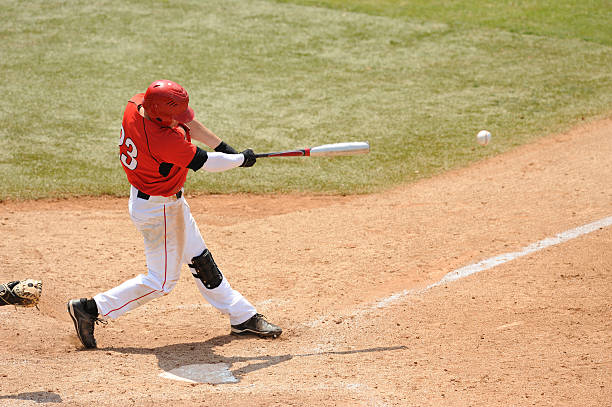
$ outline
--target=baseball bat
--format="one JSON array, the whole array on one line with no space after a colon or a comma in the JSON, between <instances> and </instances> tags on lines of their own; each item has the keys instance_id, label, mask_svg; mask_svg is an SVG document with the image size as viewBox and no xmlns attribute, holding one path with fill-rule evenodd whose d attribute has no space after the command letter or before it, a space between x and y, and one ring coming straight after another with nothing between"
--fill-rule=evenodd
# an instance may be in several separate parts
<instances>
[{"instance_id":1,"label":"baseball bat","mask_svg":"<svg viewBox=\"0 0 612 407\"><path fill-rule=\"evenodd\" d=\"M342 143L327 144L314 147L301 149L255 154L255 158L276 157L310 156L323 156L325 157L364 154L369 153L370 147L368 142L346 142Z\"/></svg>"}]
</instances>

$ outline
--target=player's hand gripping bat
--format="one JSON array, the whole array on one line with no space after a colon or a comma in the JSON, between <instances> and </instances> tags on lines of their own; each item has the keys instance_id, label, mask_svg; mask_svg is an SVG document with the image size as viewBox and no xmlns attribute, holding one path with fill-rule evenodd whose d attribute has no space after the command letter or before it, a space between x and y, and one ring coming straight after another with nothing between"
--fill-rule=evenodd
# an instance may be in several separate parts
<instances>
[{"instance_id":1,"label":"player's hand gripping bat","mask_svg":"<svg viewBox=\"0 0 612 407\"><path fill-rule=\"evenodd\" d=\"M363 154L368 153L370 148L368 142L345 142L341 143L327 144L309 148L300 149L277 152L255 154L255 158L276 157L309 156L324 156L328 157L333 156L339 156Z\"/></svg>"}]
</instances>

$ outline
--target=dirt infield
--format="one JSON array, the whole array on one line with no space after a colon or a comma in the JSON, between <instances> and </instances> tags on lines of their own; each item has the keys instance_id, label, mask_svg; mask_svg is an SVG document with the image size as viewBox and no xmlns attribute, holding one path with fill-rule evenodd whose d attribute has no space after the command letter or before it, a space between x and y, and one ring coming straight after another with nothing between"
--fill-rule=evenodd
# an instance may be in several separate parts
<instances>
[{"instance_id":1,"label":"dirt infield","mask_svg":"<svg viewBox=\"0 0 612 407\"><path fill-rule=\"evenodd\" d=\"M440 405L452 406L531 405L603 406L612 404L612 227L605 227L448 284L423 290L453 270L505 253L514 253L533 243L612 215L612 118L547 138L467 168L375 195L349 197L288 195L272 196L187 196L208 246L231 283L286 332L276 340L230 337L228 319L202 300L186 267L175 291L95 330L100 349L82 351L64 304L70 298L97 294L145 270L142 241L127 214L127 199L84 199L0 204L0 240L1 281L33 276L45 282L40 310L0 306L0 406L58 405L79 406L185 406L280 405L373 406ZM209 376L190 376L185 366L209 367Z\"/></svg>"}]
</instances>

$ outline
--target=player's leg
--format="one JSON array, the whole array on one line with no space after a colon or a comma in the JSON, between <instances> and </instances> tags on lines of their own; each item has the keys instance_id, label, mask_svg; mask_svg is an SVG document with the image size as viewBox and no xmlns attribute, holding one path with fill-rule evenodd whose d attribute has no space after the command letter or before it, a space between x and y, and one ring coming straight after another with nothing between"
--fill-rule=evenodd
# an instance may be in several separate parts
<instances>
[{"instance_id":1,"label":"player's leg","mask_svg":"<svg viewBox=\"0 0 612 407\"><path fill-rule=\"evenodd\" d=\"M188 203L184 202L183 207L185 222L185 250L183 258L184 263L189 264L197 286L203 297L213 306L223 313L229 316L232 324L241 322L253 316L256 312L255 307L237 291L231 288L230 284L217 266L202 237L196 222L192 215ZM192 267L196 262L198 269Z\"/></svg>"},{"instance_id":2,"label":"player's leg","mask_svg":"<svg viewBox=\"0 0 612 407\"><path fill-rule=\"evenodd\" d=\"M93 348L97 346L94 336L94 327L96 322L109 318L116 318L133 309L153 299L168 293L175 285L179 278L184 248L184 220L181 204L175 201L161 202L150 202L137 197L133 190L130 202L130 214L134 223L143 236L148 270L148 274L141 274L112 289L88 299L84 298L72 300L67 304L69 314L73 320L77 334L84 346L88 348Z\"/></svg>"},{"instance_id":3,"label":"player's leg","mask_svg":"<svg viewBox=\"0 0 612 407\"><path fill-rule=\"evenodd\" d=\"M213 306L223 313L229 315L233 333L252 333L262 336L278 336L283 331L278 327L269 323L258 313L253 305L240 293L233 289L217 265L211 253L207 248L195 220L192 215L188 204L184 202L185 231L186 235L184 260L189 266L198 288L203 297Z\"/></svg>"},{"instance_id":4,"label":"player's leg","mask_svg":"<svg viewBox=\"0 0 612 407\"><path fill-rule=\"evenodd\" d=\"M181 206L178 202L156 203L136 198L130 200L130 215L135 225L143 236L148 273L137 276L108 291L98 294L94 298L102 318L117 318L127 312L154 299L169 293L177 283L180 276L182 254L184 250L184 221Z\"/></svg>"}]
</instances>

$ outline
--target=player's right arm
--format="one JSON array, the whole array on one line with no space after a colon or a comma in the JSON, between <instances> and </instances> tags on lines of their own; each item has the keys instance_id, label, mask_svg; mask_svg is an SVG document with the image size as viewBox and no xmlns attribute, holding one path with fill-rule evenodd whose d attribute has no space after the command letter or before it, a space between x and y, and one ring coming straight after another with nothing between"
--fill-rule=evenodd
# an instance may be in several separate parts
<instances>
[{"instance_id":1,"label":"player's right arm","mask_svg":"<svg viewBox=\"0 0 612 407\"><path fill-rule=\"evenodd\" d=\"M190 130L191 138L195 140L199 141L214 149L219 146L222 142L220 138L207 128L200 122L196 118L190 122L186 124Z\"/></svg>"},{"instance_id":2,"label":"player's right arm","mask_svg":"<svg viewBox=\"0 0 612 407\"><path fill-rule=\"evenodd\" d=\"M239 154L234 148L223 141L210 130L206 127L199 121L195 119L190 122L186 124L190 130L191 138L195 140L199 141L205 144L211 148L216 152L224 153L229 154Z\"/></svg>"}]
</instances>

